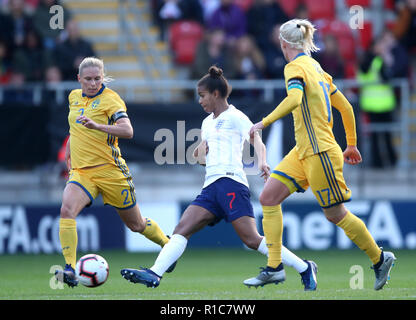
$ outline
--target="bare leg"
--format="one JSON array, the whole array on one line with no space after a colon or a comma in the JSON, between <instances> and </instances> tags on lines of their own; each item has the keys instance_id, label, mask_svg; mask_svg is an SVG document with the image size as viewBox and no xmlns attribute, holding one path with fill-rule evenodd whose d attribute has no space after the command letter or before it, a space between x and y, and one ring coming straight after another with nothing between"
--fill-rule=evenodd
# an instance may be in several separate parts
<instances>
[{"instance_id":1,"label":"bare leg","mask_svg":"<svg viewBox=\"0 0 416 320\"><path fill-rule=\"evenodd\" d=\"M140 233L153 242L163 247L169 240L169 239L161 229L157 223L149 218L143 218L140 211L138 204L128 209L116 209L120 217L125 224L131 231Z\"/></svg>"}]
</instances>

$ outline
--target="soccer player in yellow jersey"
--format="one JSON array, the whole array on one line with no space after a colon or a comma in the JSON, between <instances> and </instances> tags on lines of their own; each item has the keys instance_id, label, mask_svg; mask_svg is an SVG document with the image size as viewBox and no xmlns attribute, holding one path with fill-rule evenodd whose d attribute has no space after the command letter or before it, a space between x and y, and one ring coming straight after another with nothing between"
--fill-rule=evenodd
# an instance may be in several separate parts
<instances>
[{"instance_id":1,"label":"soccer player in yellow jersey","mask_svg":"<svg viewBox=\"0 0 416 320\"><path fill-rule=\"evenodd\" d=\"M68 181L64 190L60 215L59 236L66 265L63 271L57 271L55 274L58 280L62 281L72 287L78 284L74 271L76 260L77 239L76 218L83 208L92 204L93 200L101 193L104 203L113 206L126 226L134 232L139 232L152 241L163 247L169 240L155 221L142 217L136 201L135 190L131 175L118 146L118 138L132 139L133 135L133 129L129 120L125 103L116 92L106 87L105 82L109 79L104 76L104 66L102 60L92 57L83 59L79 67L78 79L82 88L74 90L69 94L69 114L68 119L70 130L70 138L67 144L65 157L67 166L70 171Z\"/></svg>"},{"instance_id":2,"label":"soccer player in yellow jersey","mask_svg":"<svg viewBox=\"0 0 416 320\"><path fill-rule=\"evenodd\" d=\"M282 51L288 63L284 68L287 96L272 112L251 128L250 134L263 129L289 113L293 115L296 145L274 169L260 196L260 202L263 208L263 227L269 252L267 266L257 277L245 280L244 284L255 286L285 281L285 273L281 260L282 234L283 230L281 202L294 192L303 192L310 186L327 219L344 230L345 234L362 250L366 253L372 262L376 277L374 289L379 290L385 285L395 258L394 253L382 251L377 245L363 222L346 208L343 204L351 199L351 192L344 181L343 172L343 162L354 165L362 161L357 145L354 113L351 105L333 82L332 77L323 70L317 61L310 57L310 52L319 50L313 42L314 26L307 20L292 19L280 26L280 42ZM335 139L332 130L333 123L332 106L340 111L346 134L347 146L343 153Z\"/></svg>"}]
</instances>

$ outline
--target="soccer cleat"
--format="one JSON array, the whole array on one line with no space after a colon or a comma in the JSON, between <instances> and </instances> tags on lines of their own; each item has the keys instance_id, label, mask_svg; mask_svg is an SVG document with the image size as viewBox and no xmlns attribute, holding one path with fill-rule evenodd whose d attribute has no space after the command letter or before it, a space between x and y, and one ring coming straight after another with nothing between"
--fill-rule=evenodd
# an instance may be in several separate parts
<instances>
[{"instance_id":1,"label":"soccer cleat","mask_svg":"<svg viewBox=\"0 0 416 320\"><path fill-rule=\"evenodd\" d=\"M122 269L121 271L121 275L127 280L134 283L140 283L146 285L147 287L151 287L155 288L159 285L162 278L155 273L151 270L146 268L141 268L140 270L134 269Z\"/></svg>"},{"instance_id":2,"label":"soccer cleat","mask_svg":"<svg viewBox=\"0 0 416 320\"><path fill-rule=\"evenodd\" d=\"M386 252L382 251L382 258L383 260L379 267L375 265L370 268L374 269L376 279L375 280L374 288L375 290L379 290L383 288L383 286L388 282L386 281L390 279L390 272L393 266L394 266L394 262L396 258L392 252Z\"/></svg>"},{"instance_id":3,"label":"soccer cleat","mask_svg":"<svg viewBox=\"0 0 416 320\"><path fill-rule=\"evenodd\" d=\"M260 269L262 270L258 276L253 278L247 279L242 283L248 287L252 287L253 285L256 289L259 286L263 287L265 285L273 283L277 284L281 282L285 281L286 277L284 268L279 271L276 271L276 269L270 267L266 267L266 268L261 267Z\"/></svg>"},{"instance_id":4,"label":"soccer cleat","mask_svg":"<svg viewBox=\"0 0 416 320\"><path fill-rule=\"evenodd\" d=\"M70 287L72 288L78 285L78 281L76 277L75 272L71 265L66 264L64 270L56 270L55 272L55 276L58 281L65 283Z\"/></svg>"},{"instance_id":5,"label":"soccer cleat","mask_svg":"<svg viewBox=\"0 0 416 320\"><path fill-rule=\"evenodd\" d=\"M318 271L318 267L314 261L303 260L308 264L308 268L304 272L300 273L301 277L301 281L304 286L304 291L315 291L317 287L317 280L316 275Z\"/></svg>"}]
</instances>

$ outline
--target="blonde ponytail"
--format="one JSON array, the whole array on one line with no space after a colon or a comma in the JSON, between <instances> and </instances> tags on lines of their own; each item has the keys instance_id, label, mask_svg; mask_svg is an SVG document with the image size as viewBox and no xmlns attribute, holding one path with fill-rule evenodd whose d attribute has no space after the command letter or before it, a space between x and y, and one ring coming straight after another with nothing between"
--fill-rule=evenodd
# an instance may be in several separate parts
<instances>
[{"instance_id":1,"label":"blonde ponytail","mask_svg":"<svg viewBox=\"0 0 416 320\"><path fill-rule=\"evenodd\" d=\"M303 50L308 56L312 52L319 51L319 48L314 44L313 37L314 33L316 30L310 21L303 19L293 19L283 24L280 28L280 38L284 41L291 45L293 49Z\"/></svg>"}]
</instances>

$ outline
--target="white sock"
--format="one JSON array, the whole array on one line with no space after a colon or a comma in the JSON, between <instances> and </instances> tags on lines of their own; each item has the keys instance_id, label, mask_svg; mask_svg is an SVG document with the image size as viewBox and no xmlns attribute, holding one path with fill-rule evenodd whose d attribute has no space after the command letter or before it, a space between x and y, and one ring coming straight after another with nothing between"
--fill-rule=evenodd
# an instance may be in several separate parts
<instances>
[{"instance_id":1,"label":"white sock","mask_svg":"<svg viewBox=\"0 0 416 320\"><path fill-rule=\"evenodd\" d=\"M284 265L289 266L294 268L300 273L305 271L308 267L307 263L298 257L284 246L282 244L282 261ZM257 250L258 251L263 254L267 256L268 256L268 249L266 243L265 238L264 236Z\"/></svg>"},{"instance_id":2,"label":"white sock","mask_svg":"<svg viewBox=\"0 0 416 320\"><path fill-rule=\"evenodd\" d=\"M268 256L268 249L266 244L265 237L263 237L261 243L260 242L258 249L257 247L257 251L258 251L262 254Z\"/></svg>"},{"instance_id":3,"label":"white sock","mask_svg":"<svg viewBox=\"0 0 416 320\"><path fill-rule=\"evenodd\" d=\"M168 243L164 245L157 258L154 264L150 269L151 270L161 277L166 271L174 262L178 260L185 250L188 240L183 236L179 234L175 234L171 236L171 237Z\"/></svg>"}]
</instances>

